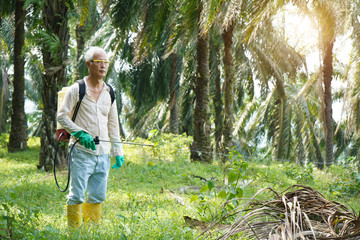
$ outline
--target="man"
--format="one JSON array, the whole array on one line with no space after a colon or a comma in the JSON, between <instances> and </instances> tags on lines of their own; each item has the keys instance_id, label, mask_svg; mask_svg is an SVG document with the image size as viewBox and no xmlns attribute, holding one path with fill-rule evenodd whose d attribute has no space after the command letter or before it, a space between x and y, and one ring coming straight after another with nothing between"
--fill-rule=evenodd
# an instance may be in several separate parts
<instances>
[{"instance_id":1,"label":"man","mask_svg":"<svg viewBox=\"0 0 360 240\"><path fill-rule=\"evenodd\" d=\"M82 208L85 222L99 222L101 215L101 203L105 200L108 174L110 166L109 151L111 156L116 156L116 164L112 167L118 169L124 161L122 145L118 142L120 142L118 113L116 103L111 101L110 88L103 80L107 73L109 63L107 54L102 48L96 47L92 47L85 53L85 58L89 73L84 79L86 92L78 110L75 121L71 121L75 107L79 99L79 83L73 84L67 92L58 113L58 122L72 135L70 139L70 144L74 144L77 138L79 141L75 146L72 153L71 172L71 178L69 192L67 199L67 222L70 227L76 227L80 226L82 221L81 210ZM99 136L100 143L96 146L94 140L95 136ZM87 192L87 198L85 202L85 192ZM110 145L109 140L114 142Z\"/></svg>"}]
</instances>

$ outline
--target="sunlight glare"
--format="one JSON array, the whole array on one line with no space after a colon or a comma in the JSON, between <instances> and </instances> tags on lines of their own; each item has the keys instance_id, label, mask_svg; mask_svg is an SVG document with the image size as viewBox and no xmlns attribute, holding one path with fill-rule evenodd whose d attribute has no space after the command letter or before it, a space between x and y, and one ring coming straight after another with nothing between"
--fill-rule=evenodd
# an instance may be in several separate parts
<instances>
[{"instance_id":1,"label":"sunlight glare","mask_svg":"<svg viewBox=\"0 0 360 240\"><path fill-rule=\"evenodd\" d=\"M284 10L277 14L274 20L274 24L283 29L283 35L289 45L293 47L296 51L302 55L307 56L306 60L309 70L316 69L319 65L319 58L318 33L315 24L308 16L299 14L299 10L295 6L291 5L287 5Z\"/></svg>"},{"instance_id":2,"label":"sunlight glare","mask_svg":"<svg viewBox=\"0 0 360 240\"><path fill-rule=\"evenodd\" d=\"M306 54L308 53L318 46L318 35L311 20L306 16L293 15L289 14L285 16L285 36L289 44L292 46L302 54Z\"/></svg>"}]
</instances>

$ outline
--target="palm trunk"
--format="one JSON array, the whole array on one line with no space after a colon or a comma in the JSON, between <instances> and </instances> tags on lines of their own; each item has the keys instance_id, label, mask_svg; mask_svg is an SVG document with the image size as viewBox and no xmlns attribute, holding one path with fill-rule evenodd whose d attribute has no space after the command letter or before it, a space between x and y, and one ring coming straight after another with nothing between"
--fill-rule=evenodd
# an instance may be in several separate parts
<instances>
[{"instance_id":1,"label":"palm trunk","mask_svg":"<svg viewBox=\"0 0 360 240\"><path fill-rule=\"evenodd\" d=\"M178 134L179 132L179 120L178 99L179 79L177 74L178 56L174 53L170 55L171 67L171 73L170 94L170 100L169 104L170 112L170 120L169 124L170 132L174 134Z\"/></svg>"},{"instance_id":2,"label":"palm trunk","mask_svg":"<svg viewBox=\"0 0 360 240\"><path fill-rule=\"evenodd\" d=\"M215 113L214 114L214 120L215 128L214 132L215 142L215 151L216 153L220 153L221 149L221 143L223 127L223 106L221 90L221 82L219 64L218 56L219 52L219 43L215 43L215 41L211 41L211 46L212 44L211 51L212 53L209 55L211 56L210 60L211 70L213 71L212 74L211 72L214 83L214 87L213 100L212 98Z\"/></svg>"},{"instance_id":3,"label":"palm trunk","mask_svg":"<svg viewBox=\"0 0 360 240\"><path fill-rule=\"evenodd\" d=\"M195 84L195 90L194 88L195 95L194 122L194 140L191 146L191 159L195 161L210 162L212 161L212 150L210 136L211 128L210 123L209 90L209 84L210 80L209 73L209 33L201 33L200 24L200 18L202 9L202 5L201 0L198 0L198 30L196 47L197 53L196 57L197 61Z\"/></svg>"},{"instance_id":4,"label":"palm trunk","mask_svg":"<svg viewBox=\"0 0 360 240\"><path fill-rule=\"evenodd\" d=\"M76 32L77 51L77 58L76 56L77 66L79 66L79 64L80 58L84 50L85 46L85 38L86 30L85 25L79 25L81 24L77 25L75 32ZM79 79L81 78L80 76L79 67L77 67L75 71L76 71L75 75L75 79Z\"/></svg>"},{"instance_id":5,"label":"palm trunk","mask_svg":"<svg viewBox=\"0 0 360 240\"><path fill-rule=\"evenodd\" d=\"M224 104L224 116L223 139L223 145L225 156L223 159L224 163L228 159L227 154L231 151L233 146L232 137L234 118L234 93L233 88L234 80L233 73L232 44L233 30L234 24L232 24L223 32L222 36L224 43L224 55L223 60L225 71L225 77L224 84L225 82L224 99L225 99Z\"/></svg>"},{"instance_id":6,"label":"palm trunk","mask_svg":"<svg viewBox=\"0 0 360 240\"><path fill-rule=\"evenodd\" d=\"M332 73L333 69L332 64L332 59L333 41L326 42L323 60L323 70L324 92L325 114L325 151L326 155L325 162L325 166L329 166L333 164L333 129L332 106L332 98L331 89Z\"/></svg>"},{"instance_id":7,"label":"palm trunk","mask_svg":"<svg viewBox=\"0 0 360 240\"><path fill-rule=\"evenodd\" d=\"M7 115L8 111L9 93L9 82L10 84L9 78L6 72L3 68L0 68L0 87L1 85L0 93L1 91L0 100L0 133L8 132L7 131Z\"/></svg>"},{"instance_id":8,"label":"palm trunk","mask_svg":"<svg viewBox=\"0 0 360 240\"><path fill-rule=\"evenodd\" d=\"M14 88L12 100L11 130L10 135L8 149L9 153L27 148L27 144L26 117L24 107L25 100L24 95L25 86L24 79L24 56L22 55L22 51L24 44L24 17L25 19L24 1L20 0L16 1L15 20L15 28L14 51L14 80L13 84Z\"/></svg>"},{"instance_id":9,"label":"palm trunk","mask_svg":"<svg viewBox=\"0 0 360 240\"><path fill-rule=\"evenodd\" d=\"M42 87L43 113L42 115L43 127L41 131L41 143L40 156L38 168L43 168L47 171L51 170L55 153L56 137L56 123L57 101L57 91L63 87L67 82L65 75L65 62L67 54L69 37L69 31L67 23L67 14L68 8L65 0L57 1L47 0L44 4L43 8L45 28L50 32L58 36L61 42L61 49L58 53L51 52L49 47L44 43L42 51L45 74L43 78ZM60 158L60 166L68 165L65 158Z\"/></svg>"}]
</instances>

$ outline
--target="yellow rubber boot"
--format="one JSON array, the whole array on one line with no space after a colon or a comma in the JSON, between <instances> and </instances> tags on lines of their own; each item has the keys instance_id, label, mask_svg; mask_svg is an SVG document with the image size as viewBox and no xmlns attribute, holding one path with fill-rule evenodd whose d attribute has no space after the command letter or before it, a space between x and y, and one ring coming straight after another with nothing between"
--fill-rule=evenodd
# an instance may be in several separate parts
<instances>
[{"instance_id":1,"label":"yellow rubber boot","mask_svg":"<svg viewBox=\"0 0 360 240\"><path fill-rule=\"evenodd\" d=\"M83 206L83 210L84 218L85 222L89 222L100 223L101 215L101 203L84 203Z\"/></svg>"},{"instance_id":2,"label":"yellow rubber boot","mask_svg":"<svg viewBox=\"0 0 360 240\"><path fill-rule=\"evenodd\" d=\"M67 218L67 222L69 227L74 229L75 228L80 227L82 221L81 214L81 205L83 204L77 204L73 205L66 205Z\"/></svg>"}]
</instances>

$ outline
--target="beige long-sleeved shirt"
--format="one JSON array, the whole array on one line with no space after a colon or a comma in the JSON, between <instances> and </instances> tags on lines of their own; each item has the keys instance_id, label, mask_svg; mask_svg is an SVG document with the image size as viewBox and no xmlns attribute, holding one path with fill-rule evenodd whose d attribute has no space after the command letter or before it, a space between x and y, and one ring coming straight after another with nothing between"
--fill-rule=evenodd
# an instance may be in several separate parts
<instances>
[{"instance_id":1,"label":"beige long-sleeved shirt","mask_svg":"<svg viewBox=\"0 0 360 240\"><path fill-rule=\"evenodd\" d=\"M71 119L75 110L76 105L79 100L79 83L74 83L66 93L64 99L58 112L57 119L61 126L70 133L76 132L82 130L88 133L93 137L98 136L100 140L105 140L120 141L119 123L116 102L112 104L111 103L110 89L105 83L102 91L99 96L98 100L96 101L92 98L88 89L85 79L84 79L86 87L86 92L81 104L74 123ZM100 144L96 145L96 150L87 149L79 143L75 146L84 151L97 155L106 154L110 152L110 156L124 156L122 144L113 143L111 147L109 142L104 142L100 141ZM70 144L74 143L77 140L72 135L70 139Z\"/></svg>"}]
</instances>

